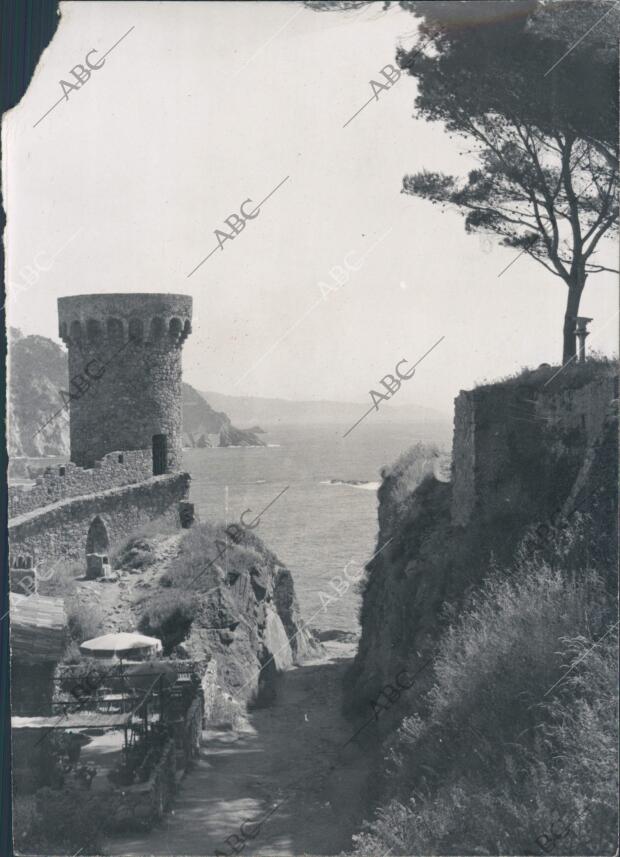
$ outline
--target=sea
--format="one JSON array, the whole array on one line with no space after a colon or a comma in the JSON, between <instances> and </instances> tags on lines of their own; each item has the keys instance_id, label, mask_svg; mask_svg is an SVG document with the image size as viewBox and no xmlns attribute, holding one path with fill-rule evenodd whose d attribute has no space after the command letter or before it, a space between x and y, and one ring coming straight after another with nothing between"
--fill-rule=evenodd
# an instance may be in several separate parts
<instances>
[{"instance_id":1,"label":"sea","mask_svg":"<svg viewBox=\"0 0 620 857\"><path fill-rule=\"evenodd\" d=\"M184 449L184 466L192 475L190 498L201 520L237 522L246 509L243 520L247 523L260 516L254 532L292 573L303 619L319 631L338 631L359 632L360 593L358 586L349 586L346 592L341 584L346 567L350 579L359 574L377 548L377 490L380 484L382 468L393 463L402 453L416 443L433 443L448 451L451 439L447 427L434 424L373 423L368 419L344 438L349 426L327 425L281 425L270 427L261 437L268 446Z\"/></svg>"}]
</instances>

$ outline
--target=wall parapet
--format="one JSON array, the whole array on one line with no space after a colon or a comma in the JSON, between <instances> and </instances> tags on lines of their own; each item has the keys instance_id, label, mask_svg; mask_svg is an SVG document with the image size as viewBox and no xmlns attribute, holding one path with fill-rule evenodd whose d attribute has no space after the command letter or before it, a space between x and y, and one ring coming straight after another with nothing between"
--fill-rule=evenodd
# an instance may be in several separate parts
<instances>
[{"instance_id":1,"label":"wall parapet","mask_svg":"<svg viewBox=\"0 0 620 857\"><path fill-rule=\"evenodd\" d=\"M169 519L180 527L179 503L187 499L191 478L187 472L152 477L144 481L73 498L66 498L43 508L31 511L9 521L8 532L11 555L30 556L36 567L35 575L48 580L48 570L42 571L43 565L51 569L57 560L85 562L89 527L95 517L99 517L106 529L111 548L119 544L149 522L158 518Z\"/></svg>"},{"instance_id":2,"label":"wall parapet","mask_svg":"<svg viewBox=\"0 0 620 857\"><path fill-rule=\"evenodd\" d=\"M9 486L8 516L12 519L37 509L41 509L63 499L96 493L107 489L140 482L152 476L152 453L150 449L111 452L95 463L93 468L82 468L72 462L48 468L44 474L37 477L35 486Z\"/></svg>"},{"instance_id":3,"label":"wall parapet","mask_svg":"<svg viewBox=\"0 0 620 857\"><path fill-rule=\"evenodd\" d=\"M608 372L578 387L565 385L555 389L530 383L505 382L461 392L455 400L453 467L452 522L458 526L466 526L475 514L483 520L501 513L529 512L533 516L564 501L574 482L587 450L593 450L600 442L606 421L615 415L614 404L618 397L618 380Z\"/></svg>"}]
</instances>

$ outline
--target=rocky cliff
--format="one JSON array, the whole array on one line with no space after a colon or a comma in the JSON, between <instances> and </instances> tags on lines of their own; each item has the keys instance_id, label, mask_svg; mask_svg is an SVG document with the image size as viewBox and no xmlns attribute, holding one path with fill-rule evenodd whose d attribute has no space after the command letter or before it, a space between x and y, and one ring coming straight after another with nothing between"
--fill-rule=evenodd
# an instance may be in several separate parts
<instances>
[{"instance_id":1,"label":"rocky cliff","mask_svg":"<svg viewBox=\"0 0 620 857\"><path fill-rule=\"evenodd\" d=\"M18 330L11 328L9 332L8 350L7 443L10 456L22 456L69 455L69 419L67 410L63 410L41 431L37 430L63 405L58 391L67 389L68 373L66 353L53 341L41 336L22 336Z\"/></svg>"},{"instance_id":2,"label":"rocky cliff","mask_svg":"<svg viewBox=\"0 0 620 857\"><path fill-rule=\"evenodd\" d=\"M52 340L38 336L22 336L19 330L11 329L9 339L8 430L9 457L69 456L69 411L64 405L59 391L68 389L68 369L66 352ZM225 413L215 411L201 395L188 384L183 384L183 406L184 446L265 446L254 432L236 429ZM54 415L43 430L38 430Z\"/></svg>"},{"instance_id":3,"label":"rocky cliff","mask_svg":"<svg viewBox=\"0 0 620 857\"><path fill-rule=\"evenodd\" d=\"M178 554L168 565L157 586L140 605L138 612L141 631L161 637L166 653L208 664L205 674L205 692L212 721L232 723L250 705L269 703L276 691L278 674L320 649L302 620L296 597L292 575L254 533L237 528L232 539L223 526L205 523L193 527L181 541Z\"/></svg>"},{"instance_id":4,"label":"rocky cliff","mask_svg":"<svg viewBox=\"0 0 620 857\"><path fill-rule=\"evenodd\" d=\"M64 594L72 632L80 632L79 641L99 634L138 630L161 639L164 657L192 661L202 677L208 723L239 727L249 706L267 705L277 695L279 674L321 652L321 646L304 623L296 597L293 576L253 532L236 529L233 542L223 524L195 524L188 532L159 527L158 522L140 530L112 552L114 571L107 580L65 579L62 571L39 585L45 595Z\"/></svg>"},{"instance_id":5,"label":"rocky cliff","mask_svg":"<svg viewBox=\"0 0 620 857\"><path fill-rule=\"evenodd\" d=\"M201 394L188 384L183 383L183 429L184 445L195 447L226 446L265 446L264 442L256 435L255 430L243 430L235 428L226 413L216 411L211 407Z\"/></svg>"},{"instance_id":6,"label":"rocky cliff","mask_svg":"<svg viewBox=\"0 0 620 857\"><path fill-rule=\"evenodd\" d=\"M265 557L262 563L233 581L223 585L206 597L201 597L189 634L177 651L193 659L210 661L207 697L213 722L235 723L237 715L242 715L247 705L268 705L277 695L277 678L280 673L302 662L319 648L304 625L298 606L291 574L287 569L274 567Z\"/></svg>"},{"instance_id":7,"label":"rocky cliff","mask_svg":"<svg viewBox=\"0 0 620 857\"><path fill-rule=\"evenodd\" d=\"M401 670L426 661L448 621L458 613L463 602L492 571L512 563L518 544L536 527L544 534L559 518L569 517L575 510L596 515L601 529L613 534L617 508L617 367L611 363L591 361L584 366L571 366L555 378L551 366L525 373L515 379L461 393L456 401L451 482L437 482L421 449L386 472L379 493L379 533L376 556L368 566L361 614L362 634L358 653L347 680L347 706L351 712L368 710L368 704ZM415 685L423 692L431 678L422 672ZM389 715L381 719L381 727L388 730L393 724ZM412 466L417 478L411 479Z\"/></svg>"}]
</instances>

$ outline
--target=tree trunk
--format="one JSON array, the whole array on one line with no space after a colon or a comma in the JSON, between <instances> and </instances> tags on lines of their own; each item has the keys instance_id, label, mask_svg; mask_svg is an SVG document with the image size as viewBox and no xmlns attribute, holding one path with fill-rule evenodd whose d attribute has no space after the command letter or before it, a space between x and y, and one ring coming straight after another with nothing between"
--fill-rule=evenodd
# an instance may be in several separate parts
<instances>
[{"instance_id":1,"label":"tree trunk","mask_svg":"<svg viewBox=\"0 0 620 857\"><path fill-rule=\"evenodd\" d=\"M566 309L564 318L563 335L563 349L562 364L564 365L569 361L573 362L577 353L577 344L575 332L575 320L578 315L580 301L585 282L585 277L575 276L568 284L568 293Z\"/></svg>"}]
</instances>

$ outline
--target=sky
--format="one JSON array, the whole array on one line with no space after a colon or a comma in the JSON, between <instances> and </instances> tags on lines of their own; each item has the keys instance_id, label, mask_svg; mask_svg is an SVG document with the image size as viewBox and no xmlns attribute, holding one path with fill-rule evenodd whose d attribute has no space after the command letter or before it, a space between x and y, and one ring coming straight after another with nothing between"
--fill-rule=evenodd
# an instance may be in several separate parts
<instances>
[{"instance_id":1,"label":"sky","mask_svg":"<svg viewBox=\"0 0 620 857\"><path fill-rule=\"evenodd\" d=\"M449 413L458 391L543 362L559 362L566 286L525 255L499 276L518 253L499 246L496 239L465 234L462 217L401 193L403 175L425 169L464 174L474 164L440 125L413 118L416 81L404 75L352 118L373 95L369 80L386 83L380 70L393 63L396 46L417 43L416 20L398 7L382 13L382 3L349 13L317 13L294 2L175 3L62 2L58 32L42 56L26 95L3 120L4 188L8 217L6 236L9 326L58 340L56 298L74 294L135 291L183 293L194 297L193 333L184 345L184 379L195 387L230 394L310 400L370 401L369 391L404 358L412 364L441 339L398 393L400 404L419 404ZM617 350L617 276L605 272L589 279L579 312L593 318L588 345L609 354ZM98 63L110 47L103 66L44 117L63 94L59 80L75 81L70 72L77 64ZM215 233L249 199L243 210L256 213L237 236L219 246ZM609 241L598 261L616 268L617 247ZM352 269L342 287L332 290L333 278L348 262Z\"/></svg>"}]
</instances>

